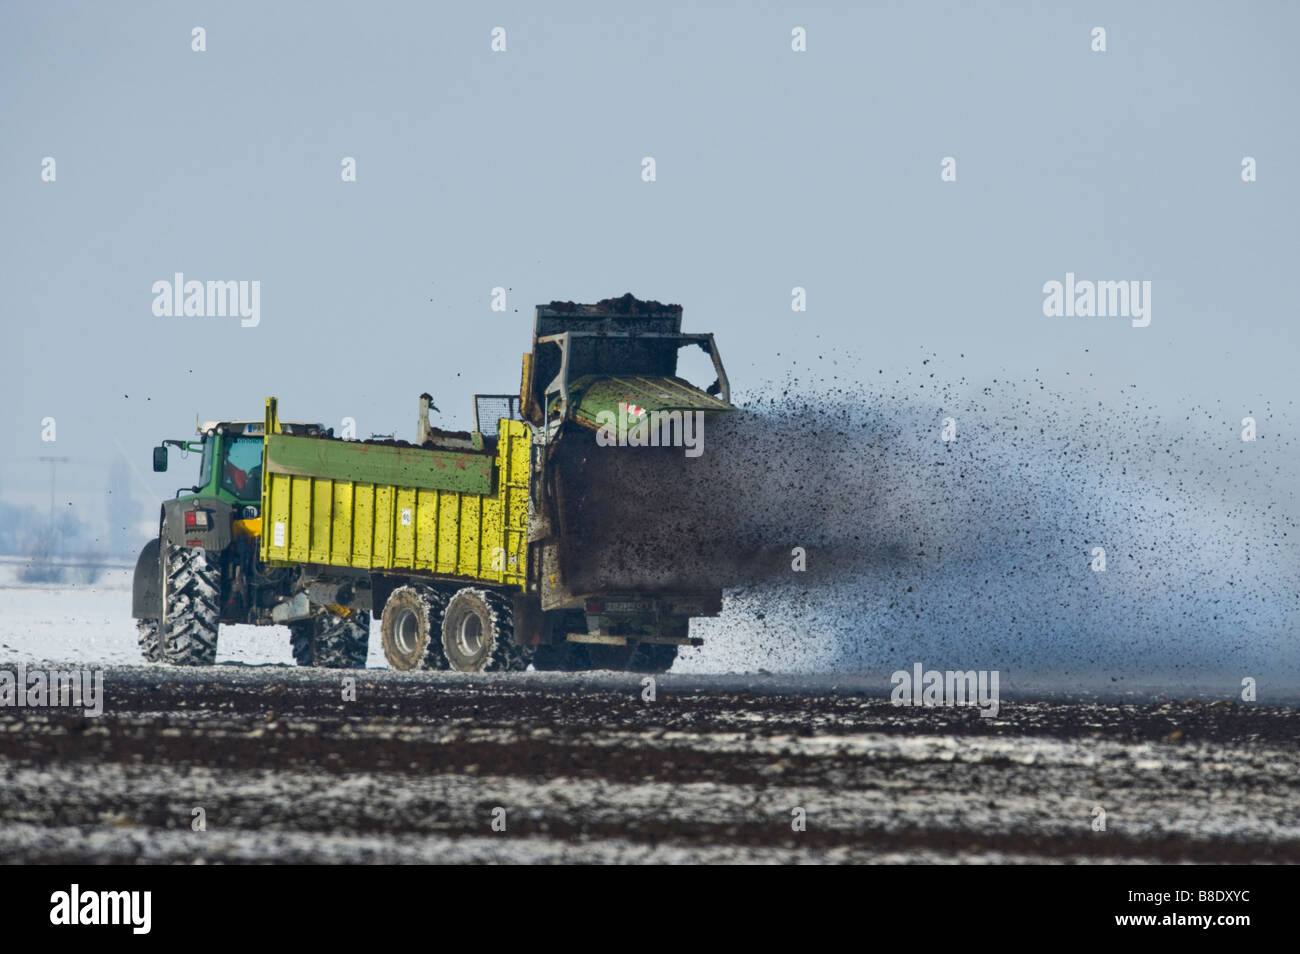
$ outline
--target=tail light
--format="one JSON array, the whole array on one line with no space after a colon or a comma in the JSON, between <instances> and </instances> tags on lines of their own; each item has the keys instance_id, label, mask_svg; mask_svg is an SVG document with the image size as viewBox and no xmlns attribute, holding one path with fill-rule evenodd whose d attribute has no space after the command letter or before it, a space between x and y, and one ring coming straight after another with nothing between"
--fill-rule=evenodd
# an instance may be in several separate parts
<instances>
[{"instance_id":1,"label":"tail light","mask_svg":"<svg viewBox=\"0 0 1300 954\"><path fill-rule=\"evenodd\" d=\"M185 529L208 529L211 525L210 517L207 511L199 510L190 510L185 512L184 517Z\"/></svg>"},{"instance_id":2,"label":"tail light","mask_svg":"<svg viewBox=\"0 0 1300 954\"><path fill-rule=\"evenodd\" d=\"M586 613L595 615L603 613L605 609L604 601L599 599L587 599L585 606Z\"/></svg>"}]
</instances>

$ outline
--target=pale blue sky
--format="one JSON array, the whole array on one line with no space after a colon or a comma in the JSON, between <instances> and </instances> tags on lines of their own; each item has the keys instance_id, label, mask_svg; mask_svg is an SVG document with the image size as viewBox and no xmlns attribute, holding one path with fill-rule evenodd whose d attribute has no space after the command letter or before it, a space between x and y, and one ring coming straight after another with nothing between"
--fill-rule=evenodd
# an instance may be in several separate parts
<instances>
[{"instance_id":1,"label":"pale blue sky","mask_svg":"<svg viewBox=\"0 0 1300 954\"><path fill-rule=\"evenodd\" d=\"M433 392L446 427L467 425L472 392L514 390L535 304L556 298L590 301L626 292L684 304L687 329L715 331L738 397L833 348L863 358L862 375L915 367L925 353L956 360L970 381L1035 375L1104 402L1127 386L1172 417L1192 401L1224 408L1225 427L1268 402L1275 415L1260 430L1283 434L1295 427L1297 187L1300 6L1292 3L1156 3L592 4L6 3L0 9L0 307L6 338L0 426L0 497L44 502L47 472L33 459L52 452L85 463L60 481L71 491L101 496L116 437L143 470L158 438L189 436L195 418L259 416L265 395L279 395L284 415L410 436L419 392ZM1043 318L1041 286L1069 270L1083 278L1152 280L1152 325ZM153 317L151 284L179 270L191 278L261 280L262 323ZM494 285L510 288L508 314L488 310ZM42 417L58 418L57 446L40 442ZM808 313L791 314L790 289L808 288ZM358 182L340 182L341 157L357 158ZM940 182L941 157L957 157L958 181ZM1259 182L1240 181L1244 155L1257 157ZM1108 52L1090 52L1092 27L1108 29ZM508 52L489 51L492 27L507 29ZM41 157L56 157L58 182L41 182ZM793 26L807 28L808 52L790 51ZM207 52L190 51L190 29L206 27ZM150 482L159 496L181 484L175 472ZM656 157L658 182L640 181L645 155Z\"/></svg>"}]
</instances>

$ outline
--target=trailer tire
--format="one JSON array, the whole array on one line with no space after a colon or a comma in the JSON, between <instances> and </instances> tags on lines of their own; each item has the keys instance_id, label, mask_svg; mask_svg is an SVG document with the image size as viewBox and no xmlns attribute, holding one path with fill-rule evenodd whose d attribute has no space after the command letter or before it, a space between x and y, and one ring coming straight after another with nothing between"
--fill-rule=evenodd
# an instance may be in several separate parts
<instances>
[{"instance_id":1,"label":"trailer tire","mask_svg":"<svg viewBox=\"0 0 1300 954\"><path fill-rule=\"evenodd\" d=\"M141 652L146 662L155 663L165 662L160 635L160 624L158 620L148 619L139 619L137 623L138 640Z\"/></svg>"},{"instance_id":2,"label":"trailer tire","mask_svg":"<svg viewBox=\"0 0 1300 954\"><path fill-rule=\"evenodd\" d=\"M586 664L580 668L592 670L627 671L632 651L627 645L596 644L583 644L581 648L585 650Z\"/></svg>"},{"instance_id":3,"label":"trailer tire","mask_svg":"<svg viewBox=\"0 0 1300 954\"><path fill-rule=\"evenodd\" d=\"M668 672L676 660L679 646L672 644L637 643L631 647L600 644L588 644L584 646L574 646L570 653L571 669L605 670L646 674L660 674Z\"/></svg>"},{"instance_id":4,"label":"trailer tire","mask_svg":"<svg viewBox=\"0 0 1300 954\"><path fill-rule=\"evenodd\" d=\"M389 594L381 616L381 635L384 654L390 668L401 671L421 669L428 670L445 670L448 666L443 650L441 636L444 611L447 605L447 598L445 594L430 587L420 586L402 586Z\"/></svg>"},{"instance_id":5,"label":"trailer tire","mask_svg":"<svg viewBox=\"0 0 1300 954\"><path fill-rule=\"evenodd\" d=\"M628 658L626 665L627 671L646 674L660 674L668 672L676 661L679 646L672 644L639 643Z\"/></svg>"},{"instance_id":6,"label":"trailer tire","mask_svg":"<svg viewBox=\"0 0 1300 954\"><path fill-rule=\"evenodd\" d=\"M537 671L552 671L573 672L588 668L585 653L580 653L578 645L566 642L558 644L541 645L536 648L532 661L533 668Z\"/></svg>"},{"instance_id":7,"label":"trailer tire","mask_svg":"<svg viewBox=\"0 0 1300 954\"><path fill-rule=\"evenodd\" d=\"M369 651L370 615L366 612L354 612L346 617L328 611L309 619L290 624L291 646L295 661L298 665L322 668L349 669L365 669Z\"/></svg>"},{"instance_id":8,"label":"trailer tire","mask_svg":"<svg viewBox=\"0 0 1300 954\"><path fill-rule=\"evenodd\" d=\"M160 641L163 660L174 665L200 666L214 664L216 658L220 611L221 571L218 554L209 555L204 549L181 546L164 541L165 554L162 571L162 616L160 628Z\"/></svg>"},{"instance_id":9,"label":"trailer tire","mask_svg":"<svg viewBox=\"0 0 1300 954\"><path fill-rule=\"evenodd\" d=\"M587 625L585 615L581 609L549 612L550 634L551 642L536 646L532 658L532 666L537 671L558 671L573 672L591 668L584 645L567 641L567 633L581 631L585 632Z\"/></svg>"},{"instance_id":10,"label":"trailer tire","mask_svg":"<svg viewBox=\"0 0 1300 954\"><path fill-rule=\"evenodd\" d=\"M461 672L504 671L524 671L532 660L534 648L515 644L513 626L513 601L497 593L477 588L465 588L456 592L448 602L442 624L442 646L450 669Z\"/></svg>"}]
</instances>

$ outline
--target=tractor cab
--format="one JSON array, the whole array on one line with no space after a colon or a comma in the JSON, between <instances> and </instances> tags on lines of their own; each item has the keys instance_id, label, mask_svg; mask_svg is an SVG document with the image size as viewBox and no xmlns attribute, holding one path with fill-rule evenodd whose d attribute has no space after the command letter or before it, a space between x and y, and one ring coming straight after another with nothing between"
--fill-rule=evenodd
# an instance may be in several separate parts
<instances>
[{"instance_id":1,"label":"tractor cab","mask_svg":"<svg viewBox=\"0 0 1300 954\"><path fill-rule=\"evenodd\" d=\"M198 481L195 485L178 489L177 497L183 499L191 497L216 498L242 512L244 516L254 517L260 502L264 428L263 421L210 421L198 425L199 441L166 440L154 449L153 469L157 472L166 471L168 464L168 446L176 446L186 457L191 452L200 454ZM319 424L295 423L282 423L281 428L286 433L307 436L332 436L332 430L327 430Z\"/></svg>"}]
</instances>

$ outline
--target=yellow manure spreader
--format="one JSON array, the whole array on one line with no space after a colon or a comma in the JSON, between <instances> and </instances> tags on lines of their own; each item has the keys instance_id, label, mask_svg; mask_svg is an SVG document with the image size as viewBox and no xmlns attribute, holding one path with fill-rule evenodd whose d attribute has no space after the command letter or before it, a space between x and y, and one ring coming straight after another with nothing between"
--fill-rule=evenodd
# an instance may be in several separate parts
<instances>
[{"instance_id":1,"label":"yellow manure spreader","mask_svg":"<svg viewBox=\"0 0 1300 954\"><path fill-rule=\"evenodd\" d=\"M182 664L211 664L221 622L288 626L296 661L310 666L365 666L372 616L379 618L383 652L391 667L465 671L606 668L653 672L668 670L680 646L700 643L689 635L689 619L721 612L721 590L676 570L670 557L639 548L639 526L654 515L618 501L619 463L636 454L638 470L703 451L702 430L713 415L730 412L727 379L711 335L681 333L681 307L623 297L586 306L562 301L538 307L532 352L525 355L519 394L475 396L474 431L450 432L429 425L430 396L421 395L415 440L342 440L318 424L281 423L276 398L268 398L262 422L212 422L197 442L169 441L155 450L155 469L167 468L167 444L202 452L200 484L162 505L158 540L150 542L137 563L133 606L146 659ZM697 345L710 357L717 379L703 390L677 376L678 350Z\"/></svg>"}]
</instances>

